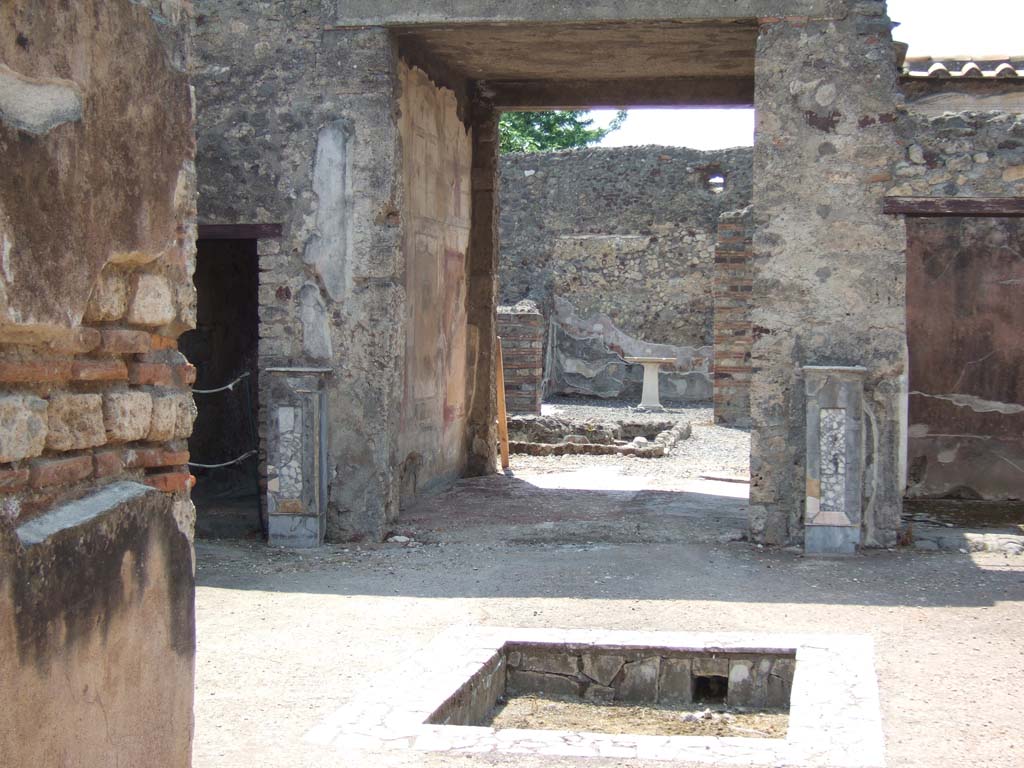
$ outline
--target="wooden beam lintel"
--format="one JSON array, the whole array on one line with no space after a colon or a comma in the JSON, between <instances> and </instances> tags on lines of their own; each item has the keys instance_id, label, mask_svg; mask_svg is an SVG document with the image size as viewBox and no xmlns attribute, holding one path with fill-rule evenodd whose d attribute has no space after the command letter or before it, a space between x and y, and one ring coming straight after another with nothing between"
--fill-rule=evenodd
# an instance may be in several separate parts
<instances>
[{"instance_id":1,"label":"wooden beam lintel","mask_svg":"<svg viewBox=\"0 0 1024 768\"><path fill-rule=\"evenodd\" d=\"M198 240L251 239L278 238L282 236L283 226L279 223L252 223L248 224L198 224Z\"/></svg>"},{"instance_id":2,"label":"wooden beam lintel","mask_svg":"<svg viewBox=\"0 0 1024 768\"><path fill-rule=\"evenodd\" d=\"M900 214L910 216L933 217L1017 217L1024 216L1024 197L925 197L887 196L883 203L883 212L887 214Z\"/></svg>"},{"instance_id":3,"label":"wooden beam lintel","mask_svg":"<svg viewBox=\"0 0 1024 768\"><path fill-rule=\"evenodd\" d=\"M489 98L497 109L520 111L547 109L572 109L606 107L610 108L649 106L751 108L754 103L754 77L708 77L704 78L663 78L612 80L479 81L478 90Z\"/></svg>"}]
</instances>

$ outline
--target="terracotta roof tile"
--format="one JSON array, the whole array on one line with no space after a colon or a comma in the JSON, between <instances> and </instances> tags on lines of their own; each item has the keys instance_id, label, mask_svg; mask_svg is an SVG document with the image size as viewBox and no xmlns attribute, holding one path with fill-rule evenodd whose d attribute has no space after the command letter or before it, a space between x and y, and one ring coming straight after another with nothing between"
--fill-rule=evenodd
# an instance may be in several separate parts
<instances>
[{"instance_id":1,"label":"terracotta roof tile","mask_svg":"<svg viewBox=\"0 0 1024 768\"><path fill-rule=\"evenodd\" d=\"M904 76L914 77L945 78L1024 78L1024 56L1008 56L1002 55L981 57L963 56L937 57L926 56L906 57L903 66Z\"/></svg>"}]
</instances>

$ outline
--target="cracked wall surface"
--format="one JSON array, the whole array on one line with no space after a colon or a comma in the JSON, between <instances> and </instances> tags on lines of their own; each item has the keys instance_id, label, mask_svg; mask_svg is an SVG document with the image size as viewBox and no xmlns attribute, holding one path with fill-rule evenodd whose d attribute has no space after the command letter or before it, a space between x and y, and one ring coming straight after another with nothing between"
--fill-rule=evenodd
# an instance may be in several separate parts
<instances>
[{"instance_id":1,"label":"cracked wall surface","mask_svg":"<svg viewBox=\"0 0 1024 768\"><path fill-rule=\"evenodd\" d=\"M195 182L192 96L188 80L190 7L185 0L42 2L16 0L0 5L0 99L0 420L0 677L12 692L0 729L0 753L9 765L156 765L185 768L191 763L194 645L193 510L187 441L196 415L190 389L196 370L177 349L177 336L195 325Z\"/></svg>"}]
</instances>

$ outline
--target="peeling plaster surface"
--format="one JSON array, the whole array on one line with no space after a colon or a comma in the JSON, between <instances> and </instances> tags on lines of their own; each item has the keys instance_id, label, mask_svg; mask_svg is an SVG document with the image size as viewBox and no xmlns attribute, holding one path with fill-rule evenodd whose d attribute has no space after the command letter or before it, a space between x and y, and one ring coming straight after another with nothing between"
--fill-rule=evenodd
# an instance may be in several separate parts
<instances>
[{"instance_id":1,"label":"peeling plaster surface","mask_svg":"<svg viewBox=\"0 0 1024 768\"><path fill-rule=\"evenodd\" d=\"M180 49L180 28L164 19L154 21L147 9L123 0L112 3L84 0L41 11L36 3L0 2L0 29L13 31L0 37L0 234L8 306L0 306L0 324L37 325L41 336L79 323L102 267L117 253L144 253L153 259L163 253L182 263L189 262L192 237L173 237L181 221L180 208L192 208L191 175L181 169L192 164L193 146L191 95L187 75L168 60L169 49ZM182 3L169 0L163 3L169 12Z\"/></svg>"},{"instance_id":2,"label":"peeling plaster surface","mask_svg":"<svg viewBox=\"0 0 1024 768\"><path fill-rule=\"evenodd\" d=\"M319 132L313 172L313 190L318 202L316 213L316 230L307 243L303 260L315 269L331 299L337 302L344 296L351 283L351 266L352 240L351 217L353 192L352 187L349 145L353 131L350 121L338 120L324 126Z\"/></svg>"},{"instance_id":3,"label":"peeling plaster surface","mask_svg":"<svg viewBox=\"0 0 1024 768\"><path fill-rule=\"evenodd\" d=\"M910 392L914 395L933 398L950 402L959 407L968 408L977 413L1000 413L1006 415L1024 413L1024 405L1016 403L1005 403L983 399L972 395L960 394L931 394L920 392Z\"/></svg>"},{"instance_id":4,"label":"peeling plaster surface","mask_svg":"<svg viewBox=\"0 0 1024 768\"><path fill-rule=\"evenodd\" d=\"M312 359L328 361L332 359L333 354L327 315L325 305L320 295L320 290L315 284L307 283L301 289L299 295L303 342L303 351Z\"/></svg>"},{"instance_id":5,"label":"peeling plaster surface","mask_svg":"<svg viewBox=\"0 0 1024 768\"><path fill-rule=\"evenodd\" d=\"M57 79L40 79L26 77L0 63L0 120L18 129L37 135L45 134L61 124L80 120L82 115L82 93L73 81Z\"/></svg>"}]
</instances>

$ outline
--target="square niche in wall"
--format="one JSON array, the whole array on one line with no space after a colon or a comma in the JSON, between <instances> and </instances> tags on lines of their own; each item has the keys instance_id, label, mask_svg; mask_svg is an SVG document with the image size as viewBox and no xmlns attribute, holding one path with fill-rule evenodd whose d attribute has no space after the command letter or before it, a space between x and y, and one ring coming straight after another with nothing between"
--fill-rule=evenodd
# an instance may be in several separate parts
<instances>
[{"instance_id":1,"label":"square niche in wall","mask_svg":"<svg viewBox=\"0 0 1024 768\"><path fill-rule=\"evenodd\" d=\"M444 751L456 753L511 753L556 756L594 756L762 765L881 766L885 761L871 638L857 636L713 634L465 627L443 632L393 679L374 686L374 694L340 709L308 733L308 741L341 749Z\"/></svg>"}]
</instances>

